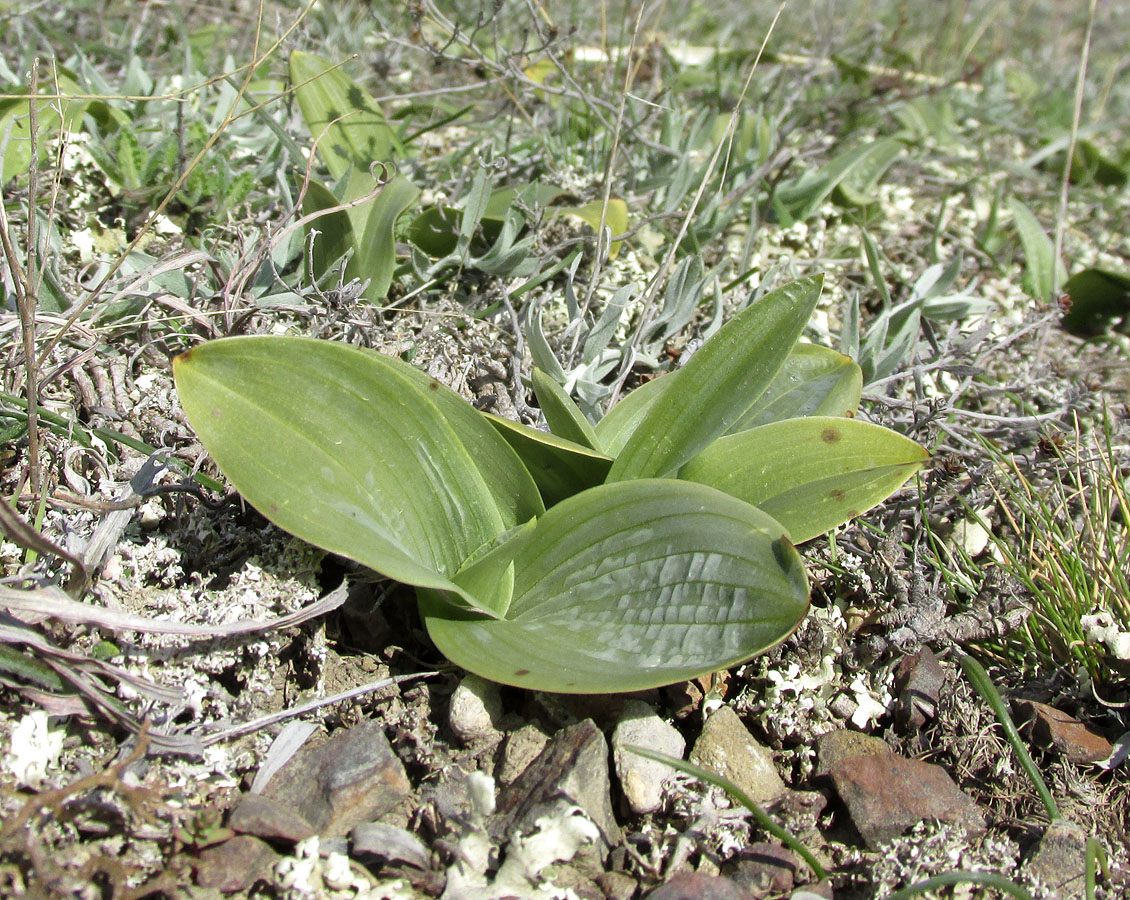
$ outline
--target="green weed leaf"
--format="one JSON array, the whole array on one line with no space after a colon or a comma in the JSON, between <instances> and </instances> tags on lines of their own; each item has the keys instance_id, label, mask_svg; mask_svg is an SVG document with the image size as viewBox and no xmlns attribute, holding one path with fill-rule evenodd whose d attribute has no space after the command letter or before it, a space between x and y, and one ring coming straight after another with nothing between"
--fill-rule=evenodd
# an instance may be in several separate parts
<instances>
[{"instance_id":1,"label":"green weed leaf","mask_svg":"<svg viewBox=\"0 0 1130 900\"><path fill-rule=\"evenodd\" d=\"M872 201L874 189L879 179L903 149L902 141L892 138L884 138L841 152L819 170L806 173L782 185L774 196L777 208L793 221L802 221L814 215L822 203L839 188L837 198L842 204L852 206L864 205Z\"/></svg>"},{"instance_id":2,"label":"green weed leaf","mask_svg":"<svg viewBox=\"0 0 1130 900\"><path fill-rule=\"evenodd\" d=\"M755 508L702 485L670 480L638 480L594 487L559 504L514 539L509 549L514 565L513 597L504 619L492 620L456 612L429 591L421 592L421 610L433 641L452 661L488 679L527 688L570 693L632 691L680 681L740 662L780 641L797 626L808 608L808 589L803 564L778 523Z\"/></svg>"},{"instance_id":3,"label":"green weed leaf","mask_svg":"<svg viewBox=\"0 0 1130 900\"><path fill-rule=\"evenodd\" d=\"M332 64L319 56L296 50L290 55L290 75L303 117L313 138L322 137L317 147L318 155L336 180L340 180L352 169L356 168L367 173L372 162L388 162L396 155L402 155L403 149L376 102L363 88L338 69L331 69Z\"/></svg>"},{"instance_id":4,"label":"green weed leaf","mask_svg":"<svg viewBox=\"0 0 1130 900\"><path fill-rule=\"evenodd\" d=\"M355 239L350 217L345 210L337 209L316 218L307 228L307 232L317 231L310 254L311 276L316 281L320 280L334 263L341 259L354 245ZM303 200L302 213L308 215L341 206L339 202L330 190L318 182L311 180L308 184Z\"/></svg>"},{"instance_id":5,"label":"green weed leaf","mask_svg":"<svg viewBox=\"0 0 1130 900\"><path fill-rule=\"evenodd\" d=\"M346 276L370 280L363 297L374 302L379 302L387 296L395 267L395 235L394 228L397 218L419 197L420 189L403 176L396 176L381 188L376 197L355 211L359 216L364 210L365 222L362 239L346 269Z\"/></svg>"},{"instance_id":6,"label":"green weed leaf","mask_svg":"<svg viewBox=\"0 0 1130 900\"><path fill-rule=\"evenodd\" d=\"M1066 271L1061 260L1055 257L1053 244L1034 215L1025 204L1013 197L1009 203L1024 251L1026 263L1024 284L1030 295L1038 299L1051 301L1060 287L1066 280Z\"/></svg>"}]
</instances>

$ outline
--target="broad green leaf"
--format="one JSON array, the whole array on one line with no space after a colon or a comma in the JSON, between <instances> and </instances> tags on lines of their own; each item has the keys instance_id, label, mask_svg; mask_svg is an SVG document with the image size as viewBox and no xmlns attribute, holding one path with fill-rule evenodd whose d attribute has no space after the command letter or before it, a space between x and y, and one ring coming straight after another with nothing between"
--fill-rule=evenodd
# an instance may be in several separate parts
<instances>
[{"instance_id":1,"label":"broad green leaf","mask_svg":"<svg viewBox=\"0 0 1130 900\"><path fill-rule=\"evenodd\" d=\"M585 489L602 483L607 476L612 460L585 446L507 419L484 413L485 418L492 424L515 451L536 483L545 504L550 506Z\"/></svg>"},{"instance_id":2,"label":"broad green leaf","mask_svg":"<svg viewBox=\"0 0 1130 900\"><path fill-rule=\"evenodd\" d=\"M598 441L592 426L581 411L559 384L539 368L535 366L532 373L532 384L539 405L553 434L570 441L595 450L598 446Z\"/></svg>"},{"instance_id":3,"label":"broad green leaf","mask_svg":"<svg viewBox=\"0 0 1130 900\"><path fill-rule=\"evenodd\" d=\"M414 218L406 231L406 239L432 258L441 258L453 252L457 246L459 226L462 219L462 211L449 206L434 206L426 209Z\"/></svg>"},{"instance_id":4,"label":"broad green leaf","mask_svg":"<svg viewBox=\"0 0 1130 900\"><path fill-rule=\"evenodd\" d=\"M1116 323L1121 323L1121 330L1125 330L1130 323L1130 275L1094 268L1088 268L1078 272L1063 284L1063 289L1070 299L1070 307L1061 320L1061 325L1069 332L1081 337L1094 337Z\"/></svg>"},{"instance_id":5,"label":"broad green leaf","mask_svg":"<svg viewBox=\"0 0 1130 900\"><path fill-rule=\"evenodd\" d=\"M795 543L802 543L853 518L885 499L902 485L930 456L922 447L899 434L876 425L843 418L816 416L777 422L721 438L681 469L680 478L707 484L754 505L780 521Z\"/></svg>"},{"instance_id":6,"label":"broad green leaf","mask_svg":"<svg viewBox=\"0 0 1130 900\"><path fill-rule=\"evenodd\" d=\"M629 227L629 222L627 205L622 199L610 198L605 215L605 225L614 236L626 233ZM603 204L599 199L579 207L562 207L557 210L558 215L577 216L596 231L600 226ZM609 247L609 258L615 258L619 252L622 241L613 241Z\"/></svg>"},{"instance_id":7,"label":"broad green leaf","mask_svg":"<svg viewBox=\"0 0 1130 900\"><path fill-rule=\"evenodd\" d=\"M364 294L365 298L377 303L387 296L395 266L395 242L394 225L401 213L416 200L421 190L403 176L396 176L381 188L377 196L362 208L367 208L368 214L362 240L347 267L346 274L349 278L369 279L369 285Z\"/></svg>"},{"instance_id":8,"label":"broad green leaf","mask_svg":"<svg viewBox=\"0 0 1130 900\"><path fill-rule=\"evenodd\" d=\"M398 361L404 378L414 379L420 390L427 390L443 416L459 435L461 441L483 475L507 526L523 523L545 511L538 486L520 458L508 447L500 447L496 428L483 428L483 419L490 416L479 411L453 391L444 388L433 378L421 370Z\"/></svg>"},{"instance_id":9,"label":"broad green leaf","mask_svg":"<svg viewBox=\"0 0 1130 900\"><path fill-rule=\"evenodd\" d=\"M390 161L394 155L401 155L404 151L375 100L363 88L326 60L316 55L296 50L290 55L290 76L304 120L313 138L318 139L317 154L337 181L355 167L367 172L371 163Z\"/></svg>"},{"instance_id":10,"label":"broad green leaf","mask_svg":"<svg viewBox=\"0 0 1130 900\"><path fill-rule=\"evenodd\" d=\"M770 293L735 317L710 338L673 377L674 382L665 389L663 402L651 405L616 459L608 476L613 481L634 478L661 477L671 474L735 424L764 391L782 367L809 318L822 289L822 275L798 280Z\"/></svg>"},{"instance_id":11,"label":"broad green leaf","mask_svg":"<svg viewBox=\"0 0 1130 900\"><path fill-rule=\"evenodd\" d=\"M798 342L771 383L746 412L726 432L733 433L783 419L815 415L852 417L858 407L862 388L862 372L851 358L819 345ZM617 456L648 408L660 398L673 376L669 375L646 382L614 405L595 427L599 449L610 456Z\"/></svg>"},{"instance_id":12,"label":"broad green leaf","mask_svg":"<svg viewBox=\"0 0 1130 900\"><path fill-rule=\"evenodd\" d=\"M470 555L518 522L498 504L479 464L484 451L521 469L510 447L453 392L405 363L357 347L302 338L261 336L224 339L203 344L175 358L174 373L181 402L202 443L240 493L270 520L303 540L357 561L393 579L462 594L450 580ZM472 415L455 421L448 412L465 406Z\"/></svg>"},{"instance_id":13,"label":"broad green leaf","mask_svg":"<svg viewBox=\"0 0 1130 900\"><path fill-rule=\"evenodd\" d=\"M10 98L0 101L0 143L4 143L1 184L5 184L11 179L29 171L33 141L30 132L30 100ZM89 101L42 99L36 101L38 133L37 138L38 156L42 162L56 142L62 130L72 131L79 126ZM76 95L84 92L71 73L60 67L54 75L44 66L40 73L39 92L55 94L57 82L59 92L64 95ZM12 94L27 93L26 87L11 89ZM59 115L60 105L63 111L62 120Z\"/></svg>"},{"instance_id":14,"label":"broad green leaf","mask_svg":"<svg viewBox=\"0 0 1130 900\"><path fill-rule=\"evenodd\" d=\"M667 388L676 376L678 372L650 379L624 396L610 408L594 427L599 450L612 457L618 456L631 436L654 404L665 394Z\"/></svg>"},{"instance_id":15,"label":"broad green leaf","mask_svg":"<svg viewBox=\"0 0 1130 900\"><path fill-rule=\"evenodd\" d=\"M1013 197L1009 203L1023 247L1026 261L1025 285L1031 295L1046 302L1052 300L1060 287L1066 280L1066 272L1062 261L1055 256L1054 246L1036 218L1024 203Z\"/></svg>"},{"instance_id":16,"label":"broad green leaf","mask_svg":"<svg viewBox=\"0 0 1130 900\"><path fill-rule=\"evenodd\" d=\"M454 576L454 582L479 601L480 607L490 611L498 618L504 617L512 600L514 580L514 559L519 545L535 527L537 519L532 519L509 530L477 551Z\"/></svg>"},{"instance_id":17,"label":"broad green leaf","mask_svg":"<svg viewBox=\"0 0 1130 900\"><path fill-rule=\"evenodd\" d=\"M482 214L482 219L500 221L504 220L516 201L521 199L524 204L532 209L536 207L546 207L566 193L560 188L553 185L536 182L529 182L498 189L492 192Z\"/></svg>"},{"instance_id":18,"label":"broad green leaf","mask_svg":"<svg viewBox=\"0 0 1130 900\"><path fill-rule=\"evenodd\" d=\"M319 232L313 241L309 261L313 270L311 274L315 281L319 280L345 253L354 247L355 238L348 212L336 208L341 205L330 190L318 182L311 180L308 184L303 198L302 211L305 216L331 209L336 210L320 216L305 227L307 234L313 231Z\"/></svg>"},{"instance_id":19,"label":"broad green leaf","mask_svg":"<svg viewBox=\"0 0 1130 900\"><path fill-rule=\"evenodd\" d=\"M734 433L785 419L813 416L853 417L858 407L862 391L862 371L851 358L819 345L799 342L793 349L779 373L753 405L728 431Z\"/></svg>"},{"instance_id":20,"label":"broad green leaf","mask_svg":"<svg viewBox=\"0 0 1130 900\"><path fill-rule=\"evenodd\" d=\"M526 688L569 693L633 691L681 681L741 662L781 641L799 624L808 607L808 587L802 561L777 522L752 506L701 485L676 480L641 480L596 486L555 506L510 544L514 559L514 596L504 619L488 620L453 610L428 591L420 591L421 611L433 642L454 663L486 678Z\"/></svg>"}]
</instances>

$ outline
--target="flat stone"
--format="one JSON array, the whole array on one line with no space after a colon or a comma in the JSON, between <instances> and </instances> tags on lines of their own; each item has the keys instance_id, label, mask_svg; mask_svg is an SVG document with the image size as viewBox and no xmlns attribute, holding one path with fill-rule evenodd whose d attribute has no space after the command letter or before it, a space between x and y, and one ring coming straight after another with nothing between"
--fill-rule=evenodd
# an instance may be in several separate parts
<instances>
[{"instance_id":1,"label":"flat stone","mask_svg":"<svg viewBox=\"0 0 1130 900\"><path fill-rule=\"evenodd\" d=\"M1103 737L1093 732L1076 719L1053 707L1036 701L1024 701L1021 706L1030 710L1035 715L1034 737L1045 745L1050 744L1068 761L1078 764L1091 764L1107 760L1113 752L1113 745Z\"/></svg>"},{"instance_id":2,"label":"flat stone","mask_svg":"<svg viewBox=\"0 0 1130 900\"><path fill-rule=\"evenodd\" d=\"M690 761L709 769L733 783L757 803L769 802L783 795L787 789L776 769L770 751L757 742L731 707L722 705L707 721L690 755Z\"/></svg>"},{"instance_id":3,"label":"flat stone","mask_svg":"<svg viewBox=\"0 0 1130 900\"><path fill-rule=\"evenodd\" d=\"M615 871L609 871L598 875L595 881L603 892L605 900L631 900L637 895L638 883L635 879L623 872Z\"/></svg>"},{"instance_id":4,"label":"flat stone","mask_svg":"<svg viewBox=\"0 0 1130 900\"><path fill-rule=\"evenodd\" d=\"M960 826L977 835L985 830L985 820L975 803L956 786L950 777L941 767L888 752L884 754L855 756L835 763L830 773L837 791L858 831L871 849L876 849L884 842L899 836L919 822L933 820Z\"/></svg>"},{"instance_id":5,"label":"flat stone","mask_svg":"<svg viewBox=\"0 0 1130 900\"><path fill-rule=\"evenodd\" d=\"M1043 884L1054 889L1062 900L1085 897L1086 832L1072 823L1060 820L1050 824L1025 863L1028 870L1039 878Z\"/></svg>"},{"instance_id":6,"label":"flat stone","mask_svg":"<svg viewBox=\"0 0 1130 900\"><path fill-rule=\"evenodd\" d=\"M268 844L258 838L248 835L238 835L221 844L204 849L195 863L197 885L207 888L214 888L226 893L249 890L257 881L270 878L274 865L280 857Z\"/></svg>"},{"instance_id":7,"label":"flat stone","mask_svg":"<svg viewBox=\"0 0 1130 900\"><path fill-rule=\"evenodd\" d=\"M326 742L316 746L304 746L269 782L262 796L291 807L323 837L344 837L357 825L375 820L394 808L410 794L411 788L401 763L392 749L381 727L377 723L367 721L346 730L338 731Z\"/></svg>"},{"instance_id":8,"label":"flat stone","mask_svg":"<svg viewBox=\"0 0 1130 900\"><path fill-rule=\"evenodd\" d=\"M754 900L753 896L735 882L727 878L699 873L679 873L647 895L650 900Z\"/></svg>"},{"instance_id":9,"label":"flat stone","mask_svg":"<svg viewBox=\"0 0 1130 900\"><path fill-rule=\"evenodd\" d=\"M740 851L729 877L755 897L792 891L796 874L802 863L792 851L775 844L762 842L749 845Z\"/></svg>"},{"instance_id":10,"label":"flat stone","mask_svg":"<svg viewBox=\"0 0 1130 900\"><path fill-rule=\"evenodd\" d=\"M228 827L237 832L267 839L279 839L297 843L315 835L315 829L291 806L258 794L246 794L229 815Z\"/></svg>"},{"instance_id":11,"label":"flat stone","mask_svg":"<svg viewBox=\"0 0 1130 900\"><path fill-rule=\"evenodd\" d=\"M467 674L450 697L449 712L449 724L456 737L465 744L497 742L502 738L497 725L502 716L502 703L499 685L472 674Z\"/></svg>"},{"instance_id":12,"label":"flat stone","mask_svg":"<svg viewBox=\"0 0 1130 900\"><path fill-rule=\"evenodd\" d=\"M905 726L917 729L935 717L940 693L946 682L946 674L936 656L930 648L924 646L915 653L900 660L895 670L896 705L895 710L896 718Z\"/></svg>"},{"instance_id":13,"label":"flat stone","mask_svg":"<svg viewBox=\"0 0 1130 900\"><path fill-rule=\"evenodd\" d=\"M839 729L819 736L816 742L818 764L815 773L818 777L829 775L834 767L841 762L865 755L884 755L893 752L883 739L846 729Z\"/></svg>"},{"instance_id":14,"label":"flat stone","mask_svg":"<svg viewBox=\"0 0 1130 900\"><path fill-rule=\"evenodd\" d=\"M545 748L549 738L536 724L528 723L507 736L502 753L502 757L498 768L497 779L501 785L507 785L513 782Z\"/></svg>"},{"instance_id":15,"label":"flat stone","mask_svg":"<svg viewBox=\"0 0 1130 900\"><path fill-rule=\"evenodd\" d=\"M611 740L615 768L624 797L633 813L642 814L657 811L662 804L664 785L677 773L670 766L643 757L624 748L631 746L638 746L682 760L686 741L676 729L662 720L649 705L641 701L630 701L622 711Z\"/></svg>"},{"instance_id":16,"label":"flat stone","mask_svg":"<svg viewBox=\"0 0 1130 900\"><path fill-rule=\"evenodd\" d=\"M385 862L403 862L420 869L428 869L430 864L430 851L420 838L404 829L383 823L364 823L354 828L350 836L351 854L354 858L373 857Z\"/></svg>"},{"instance_id":17,"label":"flat stone","mask_svg":"<svg viewBox=\"0 0 1130 900\"><path fill-rule=\"evenodd\" d=\"M830 879L824 879L824 880L807 885L794 891L790 896L789 900L833 900L833 887Z\"/></svg>"},{"instance_id":18,"label":"flat stone","mask_svg":"<svg viewBox=\"0 0 1130 900\"><path fill-rule=\"evenodd\" d=\"M614 816L611 801L607 741L591 719L558 731L538 756L516 780L499 792L495 814L490 821L490 832L497 838L506 837L518 831L535 832L537 819L543 815L560 816L566 806L577 806L595 824L603 840L602 855L622 842L622 835Z\"/></svg>"}]
</instances>

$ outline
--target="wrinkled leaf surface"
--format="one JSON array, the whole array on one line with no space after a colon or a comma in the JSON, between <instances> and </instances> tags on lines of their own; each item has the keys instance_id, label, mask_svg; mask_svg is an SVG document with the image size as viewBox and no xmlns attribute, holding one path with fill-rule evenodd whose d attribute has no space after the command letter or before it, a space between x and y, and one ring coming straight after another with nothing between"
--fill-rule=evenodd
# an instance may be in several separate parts
<instances>
[{"instance_id":1,"label":"wrinkled leaf surface","mask_svg":"<svg viewBox=\"0 0 1130 900\"><path fill-rule=\"evenodd\" d=\"M684 680L743 661L783 639L796 627L808 608L808 590L803 562L777 522L754 507L702 485L672 480L638 480L598 486L560 503L512 540L514 593L505 618L496 620L455 612L429 591L421 591L421 610L433 641L450 660L488 679L527 688L563 692L611 692L637 690Z\"/></svg>"}]
</instances>

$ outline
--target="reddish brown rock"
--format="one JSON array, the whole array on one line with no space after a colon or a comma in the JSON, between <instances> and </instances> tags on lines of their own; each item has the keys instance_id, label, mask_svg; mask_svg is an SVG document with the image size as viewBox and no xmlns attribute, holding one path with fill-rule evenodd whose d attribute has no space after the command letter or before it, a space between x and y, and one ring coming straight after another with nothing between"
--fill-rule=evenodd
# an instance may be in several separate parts
<instances>
[{"instance_id":1,"label":"reddish brown rock","mask_svg":"<svg viewBox=\"0 0 1130 900\"><path fill-rule=\"evenodd\" d=\"M762 842L752 844L740 851L731 876L734 881L756 897L790 891L794 886L796 874L801 864L799 858L789 850L776 844Z\"/></svg>"},{"instance_id":2,"label":"reddish brown rock","mask_svg":"<svg viewBox=\"0 0 1130 900\"><path fill-rule=\"evenodd\" d=\"M752 895L730 879L698 873L684 873L673 876L670 880L647 895L650 900L753 900Z\"/></svg>"},{"instance_id":3,"label":"reddish brown rock","mask_svg":"<svg viewBox=\"0 0 1130 900\"><path fill-rule=\"evenodd\" d=\"M940 693L946 682L946 675L933 651L924 646L916 653L901 659L895 671L895 684L897 693L896 716L900 722L913 728L919 728L935 716Z\"/></svg>"},{"instance_id":4,"label":"reddish brown rock","mask_svg":"<svg viewBox=\"0 0 1130 900\"><path fill-rule=\"evenodd\" d=\"M1111 743L1101 736L1093 732L1076 719L1051 706L1034 701L1024 701L1021 707L1029 709L1035 717L1034 734L1037 741L1052 746L1070 762L1078 764L1092 764L1108 759L1113 751Z\"/></svg>"},{"instance_id":5,"label":"reddish brown rock","mask_svg":"<svg viewBox=\"0 0 1130 900\"><path fill-rule=\"evenodd\" d=\"M258 838L248 835L238 835L221 844L205 849L195 863L197 884L206 888L214 888L226 893L249 890L257 881L269 878L273 867L279 857L271 847Z\"/></svg>"},{"instance_id":6,"label":"reddish brown rock","mask_svg":"<svg viewBox=\"0 0 1130 900\"><path fill-rule=\"evenodd\" d=\"M871 850L900 835L919 822L933 820L958 825L973 833L982 833L986 827L982 814L972 800L960 790L941 767L889 753L885 754L858 756L838 762L832 768L830 773L837 791L844 803L855 826Z\"/></svg>"}]
</instances>

